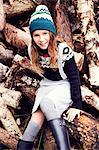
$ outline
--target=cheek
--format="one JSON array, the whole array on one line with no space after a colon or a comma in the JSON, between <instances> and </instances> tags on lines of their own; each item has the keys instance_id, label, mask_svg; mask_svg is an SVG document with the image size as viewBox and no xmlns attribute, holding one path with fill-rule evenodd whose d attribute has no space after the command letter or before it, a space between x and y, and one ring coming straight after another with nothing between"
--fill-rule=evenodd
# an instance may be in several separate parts
<instances>
[{"instance_id":1,"label":"cheek","mask_svg":"<svg viewBox=\"0 0 99 150\"><path fill-rule=\"evenodd\" d=\"M38 38L33 38L34 41L37 45L38 41Z\"/></svg>"},{"instance_id":2,"label":"cheek","mask_svg":"<svg viewBox=\"0 0 99 150\"><path fill-rule=\"evenodd\" d=\"M50 36L47 37L48 43L50 40Z\"/></svg>"}]
</instances>

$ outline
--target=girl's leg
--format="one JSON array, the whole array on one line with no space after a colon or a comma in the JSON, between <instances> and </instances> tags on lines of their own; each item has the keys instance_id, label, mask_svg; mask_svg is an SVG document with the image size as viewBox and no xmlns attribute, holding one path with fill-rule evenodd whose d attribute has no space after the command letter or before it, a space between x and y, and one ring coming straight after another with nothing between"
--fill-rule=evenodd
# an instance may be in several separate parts
<instances>
[{"instance_id":1,"label":"girl's leg","mask_svg":"<svg viewBox=\"0 0 99 150\"><path fill-rule=\"evenodd\" d=\"M52 132L54 138L56 142L58 149L59 150L70 150L70 147L69 138L65 122L65 120L61 118L61 115L58 110L57 107L56 108L52 100L50 99L46 99L48 100L43 100L41 104L40 103L40 107L46 118L49 126Z\"/></svg>"},{"instance_id":2,"label":"girl's leg","mask_svg":"<svg viewBox=\"0 0 99 150\"><path fill-rule=\"evenodd\" d=\"M33 144L33 142L39 131L42 126L42 125L44 121L44 115L40 110L32 114L32 116L27 126L27 128L26 128L24 133L23 133L22 137L20 137L17 148L17 150L32 150Z\"/></svg>"},{"instance_id":3,"label":"girl's leg","mask_svg":"<svg viewBox=\"0 0 99 150\"><path fill-rule=\"evenodd\" d=\"M40 129L41 128L44 121L44 115L43 114L40 110L32 114L32 116L28 124L26 129L25 130L24 134L22 135L21 139L25 141L34 141L34 140Z\"/></svg>"},{"instance_id":4,"label":"girl's leg","mask_svg":"<svg viewBox=\"0 0 99 150\"><path fill-rule=\"evenodd\" d=\"M58 148L58 150L70 150L70 147L69 138L66 126L65 121L65 120L61 118L58 118L48 121L48 124L51 130L56 143Z\"/></svg>"}]
</instances>

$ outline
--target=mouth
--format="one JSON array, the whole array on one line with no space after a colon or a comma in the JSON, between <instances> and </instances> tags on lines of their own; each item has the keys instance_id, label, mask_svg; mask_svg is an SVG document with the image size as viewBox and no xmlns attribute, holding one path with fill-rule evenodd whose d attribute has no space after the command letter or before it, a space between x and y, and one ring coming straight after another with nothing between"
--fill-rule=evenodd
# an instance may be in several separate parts
<instances>
[{"instance_id":1,"label":"mouth","mask_svg":"<svg viewBox=\"0 0 99 150\"><path fill-rule=\"evenodd\" d=\"M40 46L45 46L49 43L45 42L47 43L40 43Z\"/></svg>"},{"instance_id":2,"label":"mouth","mask_svg":"<svg viewBox=\"0 0 99 150\"><path fill-rule=\"evenodd\" d=\"M39 44L44 45L45 45L49 42L42 42Z\"/></svg>"}]
</instances>

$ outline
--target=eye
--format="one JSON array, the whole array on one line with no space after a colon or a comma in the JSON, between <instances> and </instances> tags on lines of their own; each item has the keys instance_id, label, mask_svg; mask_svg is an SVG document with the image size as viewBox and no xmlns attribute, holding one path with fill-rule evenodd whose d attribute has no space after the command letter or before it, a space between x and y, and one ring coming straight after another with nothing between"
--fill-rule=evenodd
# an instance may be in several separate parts
<instances>
[{"instance_id":1,"label":"eye","mask_svg":"<svg viewBox=\"0 0 99 150\"><path fill-rule=\"evenodd\" d=\"M49 32L46 31L42 34L46 35L50 33Z\"/></svg>"},{"instance_id":2,"label":"eye","mask_svg":"<svg viewBox=\"0 0 99 150\"><path fill-rule=\"evenodd\" d=\"M45 33L44 31L43 35L47 35L46 31Z\"/></svg>"},{"instance_id":3,"label":"eye","mask_svg":"<svg viewBox=\"0 0 99 150\"><path fill-rule=\"evenodd\" d=\"M37 37L39 36L39 34L35 34L32 36Z\"/></svg>"}]
</instances>

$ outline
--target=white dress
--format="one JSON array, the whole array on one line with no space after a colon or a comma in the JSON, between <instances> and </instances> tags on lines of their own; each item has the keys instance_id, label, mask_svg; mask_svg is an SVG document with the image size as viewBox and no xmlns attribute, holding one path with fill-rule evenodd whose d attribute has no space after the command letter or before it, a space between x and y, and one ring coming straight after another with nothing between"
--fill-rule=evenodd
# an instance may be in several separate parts
<instances>
[{"instance_id":1,"label":"white dress","mask_svg":"<svg viewBox=\"0 0 99 150\"><path fill-rule=\"evenodd\" d=\"M58 59L58 64L59 72L62 78L63 79L58 81L54 81L44 78L42 79L40 83L40 87L38 88L35 101L32 112L38 111L36 110L39 108L40 106L40 108L45 115L47 120L51 120L56 118L60 118L63 112L68 109L69 106L72 105L72 102L70 88L70 84L65 73L64 72L62 68L63 66L62 67L61 56L61 51ZM29 49L29 55L31 59L30 53L31 53ZM72 57L72 55L69 56ZM66 56L67 58L67 55Z\"/></svg>"}]
</instances>

